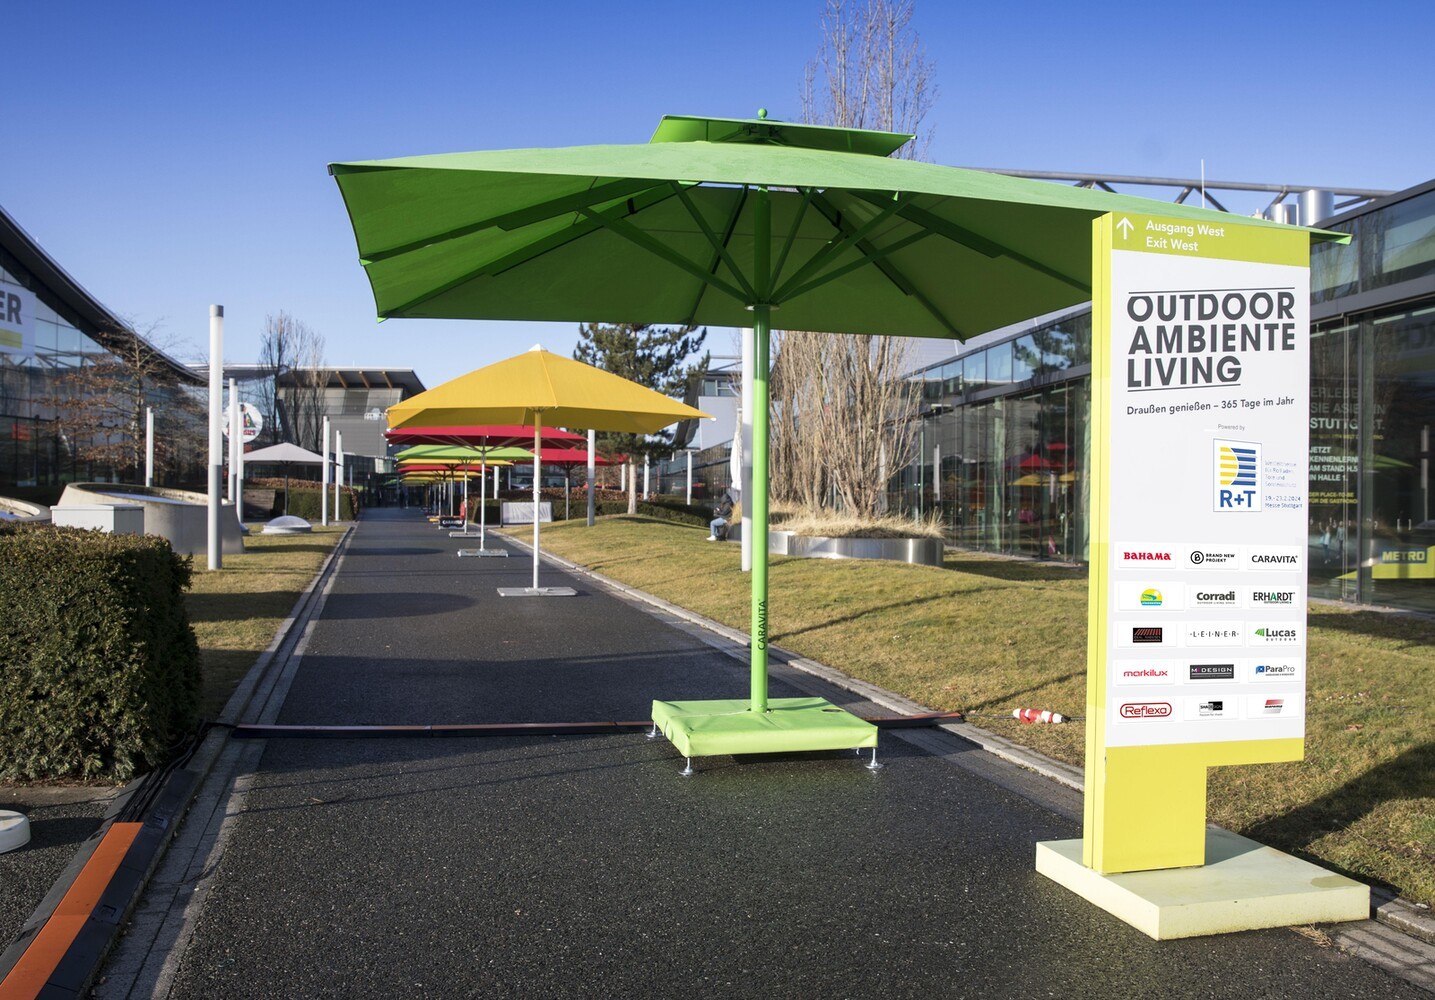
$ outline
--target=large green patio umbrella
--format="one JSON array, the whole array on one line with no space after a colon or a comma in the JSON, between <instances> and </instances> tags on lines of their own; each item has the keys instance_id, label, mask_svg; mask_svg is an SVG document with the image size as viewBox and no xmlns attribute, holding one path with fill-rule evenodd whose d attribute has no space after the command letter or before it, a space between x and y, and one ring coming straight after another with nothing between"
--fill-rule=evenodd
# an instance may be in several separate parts
<instances>
[{"instance_id":1,"label":"large green patio umbrella","mask_svg":"<svg viewBox=\"0 0 1435 1000\"><path fill-rule=\"evenodd\" d=\"M755 120L665 116L648 144L504 150L332 164L381 317L727 325L754 328L751 691L744 708L759 719L721 719L713 731L746 734L738 742L747 750L875 746L876 733L828 732L785 741L787 716L774 713L767 694L768 574L768 385L770 324L799 331L962 338L1091 298L1091 221L1112 211L1153 213L1228 226L1277 225L1188 206L889 157L912 136L769 121L761 111ZM668 735L685 752L733 753L680 718ZM706 722L718 719L717 703L708 703Z\"/></svg>"}]
</instances>

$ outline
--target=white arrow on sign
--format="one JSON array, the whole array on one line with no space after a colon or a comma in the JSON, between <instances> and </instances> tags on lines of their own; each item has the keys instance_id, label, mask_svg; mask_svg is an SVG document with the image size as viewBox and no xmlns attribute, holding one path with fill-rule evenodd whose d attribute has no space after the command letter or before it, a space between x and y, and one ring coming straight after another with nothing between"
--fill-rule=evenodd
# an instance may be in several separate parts
<instances>
[{"instance_id":1,"label":"white arrow on sign","mask_svg":"<svg viewBox=\"0 0 1435 1000\"><path fill-rule=\"evenodd\" d=\"M1130 234L1134 227L1127 217L1123 217L1117 224L1117 229L1122 232L1123 239L1129 239Z\"/></svg>"}]
</instances>

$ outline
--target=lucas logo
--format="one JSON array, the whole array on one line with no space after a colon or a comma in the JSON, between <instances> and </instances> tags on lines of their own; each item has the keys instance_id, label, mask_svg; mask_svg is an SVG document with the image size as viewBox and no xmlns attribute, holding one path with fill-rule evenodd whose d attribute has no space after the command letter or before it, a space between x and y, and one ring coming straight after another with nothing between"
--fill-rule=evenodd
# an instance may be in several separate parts
<instances>
[{"instance_id":1,"label":"lucas logo","mask_svg":"<svg viewBox=\"0 0 1435 1000\"><path fill-rule=\"evenodd\" d=\"M1213 489L1214 510L1218 512L1245 511L1260 511L1262 507L1262 445L1255 443L1216 439L1213 443L1214 482Z\"/></svg>"}]
</instances>

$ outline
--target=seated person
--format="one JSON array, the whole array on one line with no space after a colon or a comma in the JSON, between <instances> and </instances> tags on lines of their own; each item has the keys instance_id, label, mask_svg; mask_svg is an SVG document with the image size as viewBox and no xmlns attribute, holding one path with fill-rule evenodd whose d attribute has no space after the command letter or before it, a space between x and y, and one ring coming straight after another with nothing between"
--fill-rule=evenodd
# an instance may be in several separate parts
<instances>
[{"instance_id":1,"label":"seated person","mask_svg":"<svg viewBox=\"0 0 1435 1000\"><path fill-rule=\"evenodd\" d=\"M706 541L726 540L728 532L728 527L734 508L734 494L732 490L727 490L713 510L715 516L710 522L710 535Z\"/></svg>"}]
</instances>

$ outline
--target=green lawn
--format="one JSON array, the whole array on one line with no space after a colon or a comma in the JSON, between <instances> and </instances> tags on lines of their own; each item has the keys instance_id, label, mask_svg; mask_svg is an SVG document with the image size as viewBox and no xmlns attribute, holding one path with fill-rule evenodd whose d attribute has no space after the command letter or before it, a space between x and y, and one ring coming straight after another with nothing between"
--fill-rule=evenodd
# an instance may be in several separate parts
<instances>
[{"instance_id":1,"label":"green lawn","mask_svg":"<svg viewBox=\"0 0 1435 1000\"><path fill-rule=\"evenodd\" d=\"M196 556L192 590L186 596L186 603L200 648L204 681L202 714L214 719L260 653L269 645L297 599L343 532L343 528L315 526L311 535L263 535L257 528L245 540L245 553L225 556L222 570L210 573L204 556Z\"/></svg>"},{"instance_id":2,"label":"green lawn","mask_svg":"<svg viewBox=\"0 0 1435 1000\"><path fill-rule=\"evenodd\" d=\"M1087 579L1082 571L968 554L949 555L944 570L888 562L775 559L771 571L770 627L773 642L938 709L967 711L976 723L1074 765L1083 762L1083 724L1023 726L1008 717L1014 707L1046 708L1077 716L1084 714ZM1435 903L1435 624L1395 615L1311 606L1306 762L1214 769L1210 782L1210 821L1365 879L1388 884L1412 900ZM738 568L738 546L705 542L706 531L668 522L620 516L602 519L593 530L578 522L544 527L545 549L726 624L747 630L748 581Z\"/></svg>"}]
</instances>

